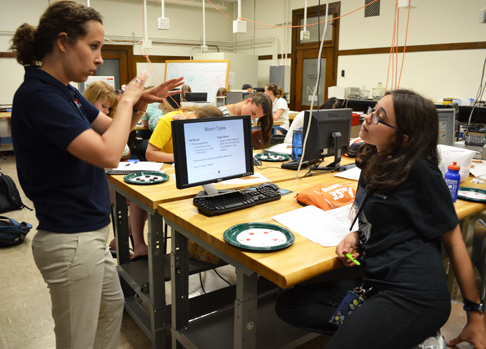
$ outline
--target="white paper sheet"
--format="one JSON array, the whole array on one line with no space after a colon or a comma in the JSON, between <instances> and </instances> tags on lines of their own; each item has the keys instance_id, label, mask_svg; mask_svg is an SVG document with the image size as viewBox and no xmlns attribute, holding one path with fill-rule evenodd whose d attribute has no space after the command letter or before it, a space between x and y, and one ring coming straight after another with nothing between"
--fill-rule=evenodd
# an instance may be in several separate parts
<instances>
[{"instance_id":1,"label":"white paper sheet","mask_svg":"<svg viewBox=\"0 0 486 349\"><path fill-rule=\"evenodd\" d=\"M218 183L225 185L229 185L248 184L254 184L267 182L271 182L271 181L260 173L255 171L254 175L228 180L220 182Z\"/></svg>"},{"instance_id":2,"label":"white paper sheet","mask_svg":"<svg viewBox=\"0 0 486 349\"><path fill-rule=\"evenodd\" d=\"M336 173L335 176L347 179L354 180L358 181L361 171L362 170L357 167L355 167L348 170L341 172Z\"/></svg>"},{"instance_id":3,"label":"white paper sheet","mask_svg":"<svg viewBox=\"0 0 486 349\"><path fill-rule=\"evenodd\" d=\"M326 247L335 246L350 232L347 217L349 211L350 205L337 209L325 211L314 206L310 205L305 207L272 217L276 221L290 229L314 242Z\"/></svg>"},{"instance_id":4,"label":"white paper sheet","mask_svg":"<svg viewBox=\"0 0 486 349\"><path fill-rule=\"evenodd\" d=\"M470 173L474 175L476 177L482 177L486 176L486 163L483 161L477 160L473 160L471 164Z\"/></svg>"},{"instance_id":5,"label":"white paper sheet","mask_svg":"<svg viewBox=\"0 0 486 349\"><path fill-rule=\"evenodd\" d=\"M128 162L120 162L117 168L107 169L107 173L112 174L125 174L138 172L145 171L156 171L164 173L166 172L161 170L163 163L143 161L134 162L130 161Z\"/></svg>"},{"instance_id":6,"label":"white paper sheet","mask_svg":"<svg viewBox=\"0 0 486 349\"><path fill-rule=\"evenodd\" d=\"M277 144L268 148L264 149L264 151L269 152L283 154L287 155L291 155L292 153L292 145L290 144L284 143L280 143L278 144Z\"/></svg>"}]
</instances>

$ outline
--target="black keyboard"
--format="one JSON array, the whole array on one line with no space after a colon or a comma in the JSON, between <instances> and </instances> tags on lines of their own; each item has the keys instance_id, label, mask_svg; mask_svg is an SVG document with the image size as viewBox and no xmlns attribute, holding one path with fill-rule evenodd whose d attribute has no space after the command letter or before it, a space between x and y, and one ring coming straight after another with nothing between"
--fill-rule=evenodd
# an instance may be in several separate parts
<instances>
[{"instance_id":1,"label":"black keyboard","mask_svg":"<svg viewBox=\"0 0 486 349\"><path fill-rule=\"evenodd\" d=\"M254 188L226 194L208 197L198 197L194 198L193 203L198 209L200 213L209 216L214 216L250 207L272 201L279 200L281 196L277 186L274 184L264 184Z\"/></svg>"},{"instance_id":2,"label":"black keyboard","mask_svg":"<svg viewBox=\"0 0 486 349\"><path fill-rule=\"evenodd\" d=\"M301 161L289 161L281 164L281 168L285 169L296 170L298 169L299 163ZM306 168L311 165L315 164L317 161L318 160L314 160L312 161L303 161L301 167L302 168Z\"/></svg>"}]
</instances>

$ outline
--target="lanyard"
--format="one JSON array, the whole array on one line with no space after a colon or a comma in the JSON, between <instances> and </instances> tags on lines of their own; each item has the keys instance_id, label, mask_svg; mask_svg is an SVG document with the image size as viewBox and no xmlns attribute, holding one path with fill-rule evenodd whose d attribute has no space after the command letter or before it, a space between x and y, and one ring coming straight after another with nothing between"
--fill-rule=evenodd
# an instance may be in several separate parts
<instances>
[{"instance_id":1,"label":"lanyard","mask_svg":"<svg viewBox=\"0 0 486 349\"><path fill-rule=\"evenodd\" d=\"M351 231L359 216L362 212L364 208L365 204L369 197L368 193L366 193L366 195L355 217L354 218L349 230Z\"/></svg>"}]
</instances>

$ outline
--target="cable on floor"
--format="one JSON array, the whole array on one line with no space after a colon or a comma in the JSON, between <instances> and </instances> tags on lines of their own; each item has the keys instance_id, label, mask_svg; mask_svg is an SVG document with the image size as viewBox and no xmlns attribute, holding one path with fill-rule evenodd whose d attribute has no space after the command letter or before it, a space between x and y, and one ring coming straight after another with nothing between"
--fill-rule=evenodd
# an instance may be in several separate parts
<instances>
[{"instance_id":1,"label":"cable on floor","mask_svg":"<svg viewBox=\"0 0 486 349\"><path fill-rule=\"evenodd\" d=\"M232 286L232 284L221 276L217 271L216 269L213 269L216 274L224 281L230 286Z\"/></svg>"}]
</instances>

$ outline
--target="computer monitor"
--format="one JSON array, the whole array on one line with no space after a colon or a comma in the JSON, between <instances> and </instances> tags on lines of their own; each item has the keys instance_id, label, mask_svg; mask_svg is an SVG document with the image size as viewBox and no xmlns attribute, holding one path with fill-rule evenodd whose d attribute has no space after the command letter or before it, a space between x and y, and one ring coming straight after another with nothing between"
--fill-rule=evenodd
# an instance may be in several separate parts
<instances>
[{"instance_id":1,"label":"computer monitor","mask_svg":"<svg viewBox=\"0 0 486 349\"><path fill-rule=\"evenodd\" d=\"M303 161L308 161L315 164L309 170L335 170L339 168L342 154L348 152L351 131L352 117L352 109L348 108L346 109L329 109L321 110L305 111L304 115L303 138L303 143L310 124L310 129L305 148L305 152L303 146ZM334 155L334 162L325 167L318 167L325 158L325 157Z\"/></svg>"},{"instance_id":2,"label":"computer monitor","mask_svg":"<svg viewBox=\"0 0 486 349\"><path fill-rule=\"evenodd\" d=\"M172 121L172 130L176 179L176 188L181 189L202 185L205 190L197 196L212 196L231 192L227 190L217 191L213 184L222 181L254 174L251 119L249 115L231 117L177 120Z\"/></svg>"},{"instance_id":3,"label":"computer monitor","mask_svg":"<svg viewBox=\"0 0 486 349\"><path fill-rule=\"evenodd\" d=\"M178 94L177 94L167 97L167 100L171 106L175 109L179 109L181 105L181 97L180 93ZM174 89L170 91L179 90L180 92L180 89Z\"/></svg>"},{"instance_id":4,"label":"computer monitor","mask_svg":"<svg viewBox=\"0 0 486 349\"><path fill-rule=\"evenodd\" d=\"M186 101L189 102L206 102L207 100L207 92L186 92L185 97Z\"/></svg>"},{"instance_id":5,"label":"computer monitor","mask_svg":"<svg viewBox=\"0 0 486 349\"><path fill-rule=\"evenodd\" d=\"M437 110L439 119L438 124L438 144L442 144L452 146L454 145L454 138L456 125L455 120L455 109L451 108L438 108Z\"/></svg>"},{"instance_id":6,"label":"computer monitor","mask_svg":"<svg viewBox=\"0 0 486 349\"><path fill-rule=\"evenodd\" d=\"M228 91L226 97L226 105L235 104L242 101L243 100L247 99L252 93L253 92L241 91Z\"/></svg>"}]
</instances>

